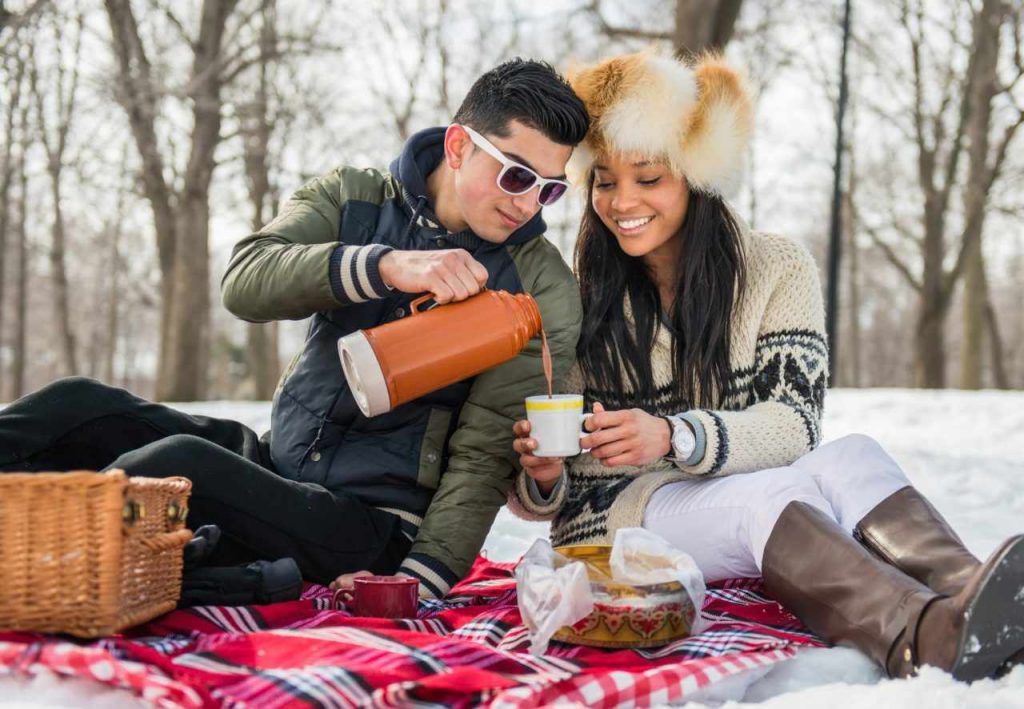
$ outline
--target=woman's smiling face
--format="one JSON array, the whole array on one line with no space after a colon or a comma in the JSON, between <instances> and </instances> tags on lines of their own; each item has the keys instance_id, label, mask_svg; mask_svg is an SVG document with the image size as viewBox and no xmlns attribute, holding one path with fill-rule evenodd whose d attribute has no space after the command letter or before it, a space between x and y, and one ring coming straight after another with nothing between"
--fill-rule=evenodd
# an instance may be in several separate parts
<instances>
[{"instance_id":1,"label":"woman's smiling face","mask_svg":"<svg viewBox=\"0 0 1024 709\"><path fill-rule=\"evenodd\" d=\"M636 154L612 154L599 157L594 166L594 179L591 197L594 210L617 240L621 249L630 256L645 257L675 246L673 240L680 235L687 208L689 192L685 179L672 173L667 164Z\"/></svg>"}]
</instances>

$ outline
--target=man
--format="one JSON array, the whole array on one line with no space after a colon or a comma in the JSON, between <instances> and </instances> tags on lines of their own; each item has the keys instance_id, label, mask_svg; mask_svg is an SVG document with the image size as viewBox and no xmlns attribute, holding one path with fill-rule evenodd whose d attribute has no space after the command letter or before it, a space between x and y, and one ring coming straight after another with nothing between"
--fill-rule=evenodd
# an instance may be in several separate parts
<instances>
[{"instance_id":1,"label":"man","mask_svg":"<svg viewBox=\"0 0 1024 709\"><path fill-rule=\"evenodd\" d=\"M426 291L439 303L463 300L485 287L532 294L540 307L558 377L566 372L574 355L581 313L575 279L555 248L543 238L542 205L554 203L566 188L563 171L574 145L583 139L589 124L584 106L562 79L546 64L513 59L476 80L450 126L414 134L388 172L341 167L302 186L269 225L237 243L222 283L224 304L236 315L250 321L312 318L304 348L288 367L275 394L271 431L261 439L238 422L186 415L87 379L64 379L0 411L0 470L48 470L119 467L136 476L184 475L194 481L188 525L218 524L223 534L209 563L236 563L263 558L294 557L306 579L324 583L354 571L417 576L423 595L442 596L470 568L513 479L512 423L522 415L523 397L544 390L539 340L510 362L371 419L361 416L342 374L335 345L340 336L408 316L410 302Z\"/></svg>"}]
</instances>

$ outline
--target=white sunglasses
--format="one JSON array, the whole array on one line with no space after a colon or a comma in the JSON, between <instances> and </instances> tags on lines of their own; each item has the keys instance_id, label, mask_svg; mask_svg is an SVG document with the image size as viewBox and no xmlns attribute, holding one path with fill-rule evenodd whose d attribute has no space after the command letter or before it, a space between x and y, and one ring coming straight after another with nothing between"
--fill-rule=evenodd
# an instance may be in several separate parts
<instances>
[{"instance_id":1,"label":"white sunglasses","mask_svg":"<svg viewBox=\"0 0 1024 709\"><path fill-rule=\"evenodd\" d=\"M507 194L517 196L525 193L539 185L537 197L539 205L549 206L558 201L568 189L569 183L565 180L544 178L531 169L509 158L479 133L469 126L458 124L469 136L472 142L503 165L496 179L498 187Z\"/></svg>"}]
</instances>

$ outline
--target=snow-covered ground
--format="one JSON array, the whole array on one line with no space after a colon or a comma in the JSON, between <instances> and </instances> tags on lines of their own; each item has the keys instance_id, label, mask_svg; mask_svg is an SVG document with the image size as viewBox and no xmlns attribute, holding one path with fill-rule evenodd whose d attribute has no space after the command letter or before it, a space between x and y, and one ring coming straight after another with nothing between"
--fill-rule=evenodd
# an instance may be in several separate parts
<instances>
[{"instance_id":1,"label":"snow-covered ground","mask_svg":"<svg viewBox=\"0 0 1024 709\"><path fill-rule=\"evenodd\" d=\"M977 555L984 557L1005 537L1024 530L1024 392L981 392L882 390L833 390L827 398L824 434L827 441L856 431L873 436L902 464L917 487L932 500ZM780 707L812 707L835 706L871 709L906 707L994 709L1004 707L1024 707L1024 667L1019 667L1001 680L978 682L971 686L956 683L939 671L928 669L912 680L885 681L870 661L852 650L836 648L807 650L762 674L732 679L700 699L708 705ZM129 696L48 677L28 682L0 679L0 703L27 703L37 706L124 706L134 704ZM522 521L502 509L485 543L486 554L498 560L514 560L537 538L547 534L547 525ZM189 412L235 418L262 432L269 424L269 406L258 403L208 402L180 406Z\"/></svg>"}]
</instances>

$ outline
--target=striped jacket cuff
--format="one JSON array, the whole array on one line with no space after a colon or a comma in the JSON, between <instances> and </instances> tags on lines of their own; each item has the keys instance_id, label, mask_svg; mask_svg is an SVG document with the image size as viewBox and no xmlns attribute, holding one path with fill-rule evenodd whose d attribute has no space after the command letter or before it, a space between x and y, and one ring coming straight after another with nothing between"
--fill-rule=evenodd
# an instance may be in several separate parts
<instances>
[{"instance_id":1,"label":"striped jacket cuff","mask_svg":"<svg viewBox=\"0 0 1024 709\"><path fill-rule=\"evenodd\" d=\"M393 248L380 244L374 244L363 246L341 244L331 253L329 271L331 288L335 298L342 304L360 303L385 297L390 289L385 285L379 270L379 260Z\"/></svg>"},{"instance_id":2,"label":"striped jacket cuff","mask_svg":"<svg viewBox=\"0 0 1024 709\"><path fill-rule=\"evenodd\" d=\"M439 560L421 553L411 553L401 564L397 573L419 579L421 586L421 596L443 598L461 578Z\"/></svg>"}]
</instances>

